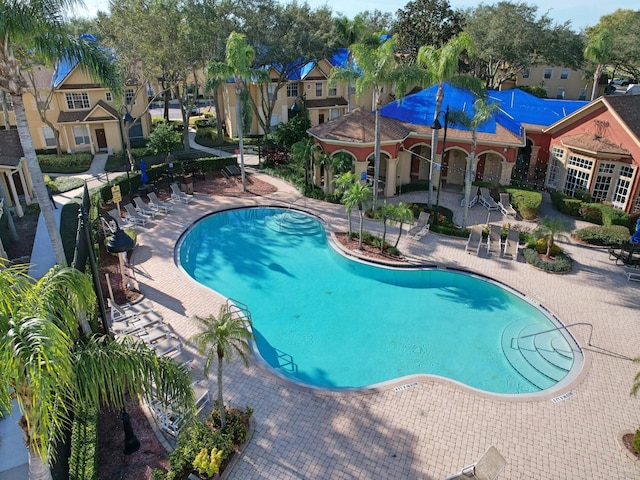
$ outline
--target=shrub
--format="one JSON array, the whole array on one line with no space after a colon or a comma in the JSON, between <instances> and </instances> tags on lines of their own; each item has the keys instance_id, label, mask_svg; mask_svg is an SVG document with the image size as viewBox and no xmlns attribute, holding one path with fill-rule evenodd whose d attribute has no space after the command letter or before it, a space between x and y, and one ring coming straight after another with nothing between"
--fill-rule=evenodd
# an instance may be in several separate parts
<instances>
[{"instance_id":1,"label":"shrub","mask_svg":"<svg viewBox=\"0 0 640 480\"><path fill-rule=\"evenodd\" d=\"M555 258L550 262L543 260L535 249L527 248L522 251L526 262L546 272L559 273L569 271L572 267L573 262L570 257L562 253L557 254Z\"/></svg>"},{"instance_id":2,"label":"shrub","mask_svg":"<svg viewBox=\"0 0 640 480\"><path fill-rule=\"evenodd\" d=\"M589 192L586 190L577 187L574 193L574 198L586 203L590 203L592 202L592 198Z\"/></svg>"},{"instance_id":3,"label":"shrub","mask_svg":"<svg viewBox=\"0 0 640 480\"><path fill-rule=\"evenodd\" d=\"M627 227L620 225L615 225L613 226L599 226L587 227L576 231L574 235L579 240L589 244L606 246L619 244L629 240L630 232Z\"/></svg>"},{"instance_id":4,"label":"shrub","mask_svg":"<svg viewBox=\"0 0 640 480\"><path fill-rule=\"evenodd\" d=\"M547 238L541 238L536 241L535 246L535 250L540 254L546 254L547 248ZM554 243L549 254L554 257L561 253L561 248L555 243Z\"/></svg>"},{"instance_id":5,"label":"shrub","mask_svg":"<svg viewBox=\"0 0 640 480\"><path fill-rule=\"evenodd\" d=\"M38 155L38 161L44 173L77 173L87 171L91 165L93 157L92 153L76 153L74 154L66 154L59 157L55 154L50 154Z\"/></svg>"},{"instance_id":6,"label":"shrub","mask_svg":"<svg viewBox=\"0 0 640 480\"><path fill-rule=\"evenodd\" d=\"M635 434L631 442L635 453L640 453L640 428L638 429L637 429Z\"/></svg>"},{"instance_id":7,"label":"shrub","mask_svg":"<svg viewBox=\"0 0 640 480\"><path fill-rule=\"evenodd\" d=\"M71 449L69 460L69 480L92 480L97 478L97 455L98 433L98 417L96 409L88 412L76 412L72 426Z\"/></svg>"},{"instance_id":8,"label":"shrub","mask_svg":"<svg viewBox=\"0 0 640 480\"><path fill-rule=\"evenodd\" d=\"M579 216L579 210L581 206L582 202L580 200L569 197L565 195L560 191L552 190L550 193L552 202L555 208L562 213L572 216L577 217Z\"/></svg>"},{"instance_id":9,"label":"shrub","mask_svg":"<svg viewBox=\"0 0 640 480\"><path fill-rule=\"evenodd\" d=\"M601 208L601 204L582 204L579 209L579 213L582 218L588 222L601 225L603 224L603 213Z\"/></svg>"},{"instance_id":10,"label":"shrub","mask_svg":"<svg viewBox=\"0 0 640 480\"><path fill-rule=\"evenodd\" d=\"M537 218L539 209L542 201L542 196L539 192L531 190L512 188L508 188L507 191L510 195L513 206L518 210L523 219L530 220Z\"/></svg>"}]
</instances>

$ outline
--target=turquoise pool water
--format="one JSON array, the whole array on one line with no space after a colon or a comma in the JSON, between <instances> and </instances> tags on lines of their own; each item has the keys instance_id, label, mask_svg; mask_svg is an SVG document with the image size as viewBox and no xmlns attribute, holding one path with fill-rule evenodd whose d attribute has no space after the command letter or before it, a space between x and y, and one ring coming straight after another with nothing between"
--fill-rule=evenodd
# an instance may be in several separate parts
<instances>
[{"instance_id":1,"label":"turquoise pool water","mask_svg":"<svg viewBox=\"0 0 640 480\"><path fill-rule=\"evenodd\" d=\"M351 260L336 252L328 243L321 223L313 217L296 211L276 208L248 208L221 212L204 218L192 226L178 242L176 258L186 273L202 284L248 306L252 316L256 345L263 360L281 375L308 385L336 389L367 386L413 374L430 374L448 378L488 392L512 394L535 392L556 386L574 365L575 345L559 331L518 338L555 328L553 322L537 308L502 286L463 273L429 269L387 269Z\"/></svg>"}]
</instances>

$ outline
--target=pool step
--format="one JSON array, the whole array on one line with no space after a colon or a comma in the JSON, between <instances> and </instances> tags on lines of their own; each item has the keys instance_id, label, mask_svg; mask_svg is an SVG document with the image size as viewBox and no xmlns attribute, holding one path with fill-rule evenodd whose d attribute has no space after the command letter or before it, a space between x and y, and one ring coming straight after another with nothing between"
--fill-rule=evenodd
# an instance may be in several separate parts
<instances>
[{"instance_id":1,"label":"pool step","mask_svg":"<svg viewBox=\"0 0 640 480\"><path fill-rule=\"evenodd\" d=\"M317 221L312 217L306 214L291 210L265 218L265 225L272 230L283 233L293 235L308 235L318 233L321 227Z\"/></svg>"},{"instance_id":2,"label":"pool step","mask_svg":"<svg viewBox=\"0 0 640 480\"><path fill-rule=\"evenodd\" d=\"M502 339L502 348L507 359L514 369L525 379L533 385L542 390L550 387L566 376L573 363L573 354L569 345L559 331L534 334L548 330L547 326L536 324L532 325L528 320L514 322L507 326L503 332Z\"/></svg>"}]
</instances>

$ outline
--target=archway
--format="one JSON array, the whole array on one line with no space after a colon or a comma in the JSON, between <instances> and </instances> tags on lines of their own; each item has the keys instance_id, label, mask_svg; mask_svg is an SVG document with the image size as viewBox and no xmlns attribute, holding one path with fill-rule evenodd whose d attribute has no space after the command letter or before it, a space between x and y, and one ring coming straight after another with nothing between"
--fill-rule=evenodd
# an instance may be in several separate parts
<instances>
[{"instance_id":1,"label":"archway","mask_svg":"<svg viewBox=\"0 0 640 480\"><path fill-rule=\"evenodd\" d=\"M464 179L467 157L468 159L468 153L461 149L455 147L446 151L446 165L442 172L442 181L443 185L452 186L457 186L462 187L464 184Z\"/></svg>"},{"instance_id":2,"label":"archway","mask_svg":"<svg viewBox=\"0 0 640 480\"><path fill-rule=\"evenodd\" d=\"M420 180L425 180L429 178L429 173L430 163L425 159L429 159L431 155L431 147L425 144L414 145L410 150L411 154L410 177L411 183Z\"/></svg>"},{"instance_id":3,"label":"archway","mask_svg":"<svg viewBox=\"0 0 640 480\"><path fill-rule=\"evenodd\" d=\"M486 152L478 157L475 180L477 181L490 182L495 185L500 184L501 172L501 162L503 157L493 152Z\"/></svg>"}]
</instances>

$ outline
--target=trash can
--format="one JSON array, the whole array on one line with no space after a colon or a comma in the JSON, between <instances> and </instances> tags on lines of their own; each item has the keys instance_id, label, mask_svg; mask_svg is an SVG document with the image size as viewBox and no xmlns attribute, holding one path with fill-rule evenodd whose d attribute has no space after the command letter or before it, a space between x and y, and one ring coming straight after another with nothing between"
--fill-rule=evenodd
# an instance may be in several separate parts
<instances>
[{"instance_id":1,"label":"trash can","mask_svg":"<svg viewBox=\"0 0 640 480\"><path fill-rule=\"evenodd\" d=\"M183 185L182 183L183 188L182 189L185 193L189 194L193 194L193 176L192 174L188 174L183 177Z\"/></svg>"}]
</instances>

